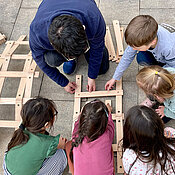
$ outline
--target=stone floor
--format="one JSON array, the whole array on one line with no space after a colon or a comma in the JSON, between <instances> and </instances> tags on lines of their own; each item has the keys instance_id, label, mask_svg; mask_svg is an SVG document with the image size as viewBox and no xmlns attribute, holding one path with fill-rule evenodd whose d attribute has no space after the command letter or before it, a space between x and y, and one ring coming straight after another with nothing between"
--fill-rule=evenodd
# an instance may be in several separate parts
<instances>
[{"instance_id":1,"label":"stone floor","mask_svg":"<svg viewBox=\"0 0 175 175\"><path fill-rule=\"evenodd\" d=\"M160 23L168 23L175 26L175 4L173 0L163 1L165 0L157 0L153 1L149 0L146 1L142 0L96 0L97 4L103 15L107 25L109 25L112 31L112 20L118 19L120 23L125 29L131 19L137 15L142 14L147 14L151 15ZM28 35L29 31L29 26L36 12L41 0L4 0L0 0L0 9L1 13L0 20L0 32L6 35L8 40L17 40L20 35ZM60 87L52 81L37 68L40 73L39 78L35 78L32 89L32 96L36 96L39 95L44 97L53 99L57 106L58 110L58 118L55 124L53 134L61 133L62 136L70 140L71 136L72 119L73 113L74 95L68 94ZM145 98L142 92L138 88L135 81L135 77L139 69L139 68L135 60L126 71L123 77L123 88L124 92L123 99L123 112L125 113L132 106L140 103ZM0 164L2 165L4 151L15 129L4 128L0 128ZM83 75L83 88L84 92L87 81L87 63L84 59L78 61L77 70L74 75L68 76L69 80L75 81L75 74L79 74ZM3 97L15 97L19 81L18 79L12 80L6 80L6 85L2 94ZM107 80L111 78L117 65L111 62L110 65L110 69L106 75L98 77L96 82L97 86L97 90L104 90L104 86ZM0 119L9 119L13 120L14 116L14 108L10 105L0 106ZM171 126L175 128L175 121L170 121L167 125ZM0 46L0 54L4 50L5 44ZM0 168L0 175L3 175L2 166ZM18 68L23 63L15 63ZM68 167L64 174L68 174ZM87 101L86 97L83 101ZM113 102L115 100L111 98Z\"/></svg>"}]
</instances>

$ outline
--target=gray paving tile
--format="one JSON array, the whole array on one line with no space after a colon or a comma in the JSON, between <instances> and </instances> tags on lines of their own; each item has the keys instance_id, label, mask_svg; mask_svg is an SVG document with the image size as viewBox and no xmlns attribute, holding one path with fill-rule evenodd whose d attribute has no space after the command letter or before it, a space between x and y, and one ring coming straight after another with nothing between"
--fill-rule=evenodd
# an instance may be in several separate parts
<instances>
[{"instance_id":1,"label":"gray paving tile","mask_svg":"<svg viewBox=\"0 0 175 175\"><path fill-rule=\"evenodd\" d=\"M123 98L123 112L126 114L127 111L133 106L138 104L137 97L137 90L138 88L135 82L123 82L123 89L124 93Z\"/></svg>"},{"instance_id":2,"label":"gray paving tile","mask_svg":"<svg viewBox=\"0 0 175 175\"><path fill-rule=\"evenodd\" d=\"M7 149L7 146L11 138L14 131L14 129L4 128L0 128L0 155L1 153L0 162L0 166L1 164L0 169L1 174L0 172L0 174L4 175L3 174L3 172L2 174L3 170L2 166L3 164L4 154Z\"/></svg>"},{"instance_id":3,"label":"gray paving tile","mask_svg":"<svg viewBox=\"0 0 175 175\"><path fill-rule=\"evenodd\" d=\"M14 27L14 30L13 30L11 39L13 40L17 40L21 35L27 35L27 39L28 39L29 33L29 28L30 24L32 21L36 13L37 9L23 9L21 8L19 12L19 14L17 18L17 20Z\"/></svg>"},{"instance_id":4,"label":"gray paving tile","mask_svg":"<svg viewBox=\"0 0 175 175\"><path fill-rule=\"evenodd\" d=\"M54 135L59 134L63 137L67 138L69 140L71 139L72 129L73 110L74 104L73 102L67 101L65 104L65 101L55 101L57 108L58 113L57 118L54 124L54 131L53 133Z\"/></svg>"},{"instance_id":5,"label":"gray paving tile","mask_svg":"<svg viewBox=\"0 0 175 175\"><path fill-rule=\"evenodd\" d=\"M161 23L165 23L175 26L175 22L174 18L175 16L175 12L173 8L171 9L166 8L158 9L158 7L155 11L155 9L143 8L145 9L140 9L140 14L147 14L153 16L159 24Z\"/></svg>"},{"instance_id":6,"label":"gray paving tile","mask_svg":"<svg viewBox=\"0 0 175 175\"><path fill-rule=\"evenodd\" d=\"M136 81L136 76L138 72L138 64L135 58L134 60L131 64L126 70L123 75L123 81L131 82L132 81Z\"/></svg>"},{"instance_id":7,"label":"gray paving tile","mask_svg":"<svg viewBox=\"0 0 175 175\"><path fill-rule=\"evenodd\" d=\"M37 0L33 0L27 1L29 0L23 0L22 3L21 8L38 8L38 7L42 1L43 0L39 0L35 1Z\"/></svg>"},{"instance_id":8,"label":"gray paving tile","mask_svg":"<svg viewBox=\"0 0 175 175\"><path fill-rule=\"evenodd\" d=\"M1 14L0 23L3 24L4 22L9 23L14 23L16 19L20 5L22 0L16 0L10 1L12 0L5 0L7 1L0 0L0 8Z\"/></svg>"},{"instance_id":9,"label":"gray paving tile","mask_svg":"<svg viewBox=\"0 0 175 175\"><path fill-rule=\"evenodd\" d=\"M175 4L173 0L163 1L165 0L158 0L154 1L150 0L144 1L146 0L140 0L140 8L156 8L154 9L161 8L175 8Z\"/></svg>"},{"instance_id":10,"label":"gray paving tile","mask_svg":"<svg viewBox=\"0 0 175 175\"><path fill-rule=\"evenodd\" d=\"M117 19L122 24L128 24L130 20L134 17L139 14L139 1L137 0L125 0L121 1L115 0L101 0L100 3L99 7L102 13L107 24L112 24L112 20L116 20Z\"/></svg>"}]
</instances>

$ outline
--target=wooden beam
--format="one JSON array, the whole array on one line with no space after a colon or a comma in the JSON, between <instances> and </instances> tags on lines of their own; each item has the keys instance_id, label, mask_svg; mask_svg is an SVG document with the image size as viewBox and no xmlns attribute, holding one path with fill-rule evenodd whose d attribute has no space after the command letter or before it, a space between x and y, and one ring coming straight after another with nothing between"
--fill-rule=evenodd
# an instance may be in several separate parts
<instances>
[{"instance_id":1,"label":"wooden beam","mask_svg":"<svg viewBox=\"0 0 175 175\"><path fill-rule=\"evenodd\" d=\"M123 137L123 122L122 117L119 117L116 121L116 129L117 143L117 171L118 173L122 173L124 172L123 167L122 160L121 156L122 158L122 150L119 143L120 141Z\"/></svg>"},{"instance_id":2,"label":"wooden beam","mask_svg":"<svg viewBox=\"0 0 175 175\"><path fill-rule=\"evenodd\" d=\"M116 60L116 58L117 60L116 55L113 43L110 31L109 26L106 26L106 31L105 40L105 44L108 50L109 56L109 60Z\"/></svg>"},{"instance_id":3,"label":"wooden beam","mask_svg":"<svg viewBox=\"0 0 175 175\"><path fill-rule=\"evenodd\" d=\"M0 127L14 128L20 127L19 126L21 122L22 121L18 121L4 120L0 120Z\"/></svg>"},{"instance_id":4,"label":"wooden beam","mask_svg":"<svg viewBox=\"0 0 175 175\"><path fill-rule=\"evenodd\" d=\"M123 55L124 51L122 41L120 30L119 21L118 20L114 20L113 23L114 31L117 44L117 48L118 48L119 55Z\"/></svg>"},{"instance_id":5,"label":"wooden beam","mask_svg":"<svg viewBox=\"0 0 175 175\"><path fill-rule=\"evenodd\" d=\"M123 90L111 90L109 91L100 91L86 92L79 92L77 93L76 91L75 96L75 98L79 98L92 97L97 97L112 96L118 96L123 95Z\"/></svg>"}]
</instances>

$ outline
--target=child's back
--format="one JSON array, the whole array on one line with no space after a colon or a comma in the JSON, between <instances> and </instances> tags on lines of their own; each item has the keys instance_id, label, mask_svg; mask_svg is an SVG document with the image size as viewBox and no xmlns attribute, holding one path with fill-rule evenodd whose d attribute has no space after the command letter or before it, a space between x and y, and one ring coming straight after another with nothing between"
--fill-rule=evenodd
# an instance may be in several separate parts
<instances>
[{"instance_id":1,"label":"child's back","mask_svg":"<svg viewBox=\"0 0 175 175\"><path fill-rule=\"evenodd\" d=\"M152 109L145 106L134 106L127 112L124 128L123 146L124 150L123 159L123 164L126 174L133 175L144 175L146 174L151 175L155 174L162 175L166 174L171 175L175 174L175 138L167 138L164 136L164 125L159 117ZM168 127L165 132L173 131L172 135L168 133L165 135L169 135L173 136L175 134L175 130L172 129L172 131Z\"/></svg>"},{"instance_id":2,"label":"child's back","mask_svg":"<svg viewBox=\"0 0 175 175\"><path fill-rule=\"evenodd\" d=\"M73 133L73 142L78 136L80 140L83 137L82 143L80 143L77 147L73 147L73 154L74 170L74 174L77 175L87 175L91 174L98 175L106 175L113 174L114 171L113 166L114 168L113 161L113 155L111 150L112 148L112 144L114 136L114 124L112 120L112 116L110 113L108 116L106 106L99 101L96 101L85 105L82 112L80 115L80 120L76 121ZM90 136L89 137L85 134L82 135L82 133L88 133L86 130L89 130L89 133L91 132ZM96 111L93 109L95 105L99 105ZM94 121L95 119L95 123L93 123ZM103 124L106 123L106 125ZM82 117L85 116L84 118ZM98 137L96 136L99 135Z\"/></svg>"},{"instance_id":3,"label":"child's back","mask_svg":"<svg viewBox=\"0 0 175 175\"><path fill-rule=\"evenodd\" d=\"M67 164L67 159L65 154L62 149L58 149L61 142L60 134L56 136L50 136L48 132L44 129L52 127L54 121L57 114L56 108L54 103L50 100L39 97L35 98L37 99L32 99L27 102L23 107L21 111L22 123L18 129L14 133L13 137L8 145L8 149L5 155L4 169L4 173L15 175L33 175L38 173L42 174L46 174L52 172L52 175L57 174L61 174L64 170L64 169Z\"/></svg>"}]
</instances>

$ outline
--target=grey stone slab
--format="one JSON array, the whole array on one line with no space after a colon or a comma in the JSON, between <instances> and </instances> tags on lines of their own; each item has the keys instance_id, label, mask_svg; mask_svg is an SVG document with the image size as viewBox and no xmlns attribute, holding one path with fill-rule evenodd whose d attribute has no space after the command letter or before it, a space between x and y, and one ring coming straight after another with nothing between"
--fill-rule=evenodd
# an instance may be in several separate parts
<instances>
[{"instance_id":1,"label":"grey stone slab","mask_svg":"<svg viewBox=\"0 0 175 175\"><path fill-rule=\"evenodd\" d=\"M175 15L175 11L172 7L172 9L165 8L159 9L154 10L156 9L144 8L146 9L140 9L140 14L146 14L150 15L155 18L155 19L159 24L161 23L165 23L175 26L175 19L174 21Z\"/></svg>"},{"instance_id":2,"label":"grey stone slab","mask_svg":"<svg viewBox=\"0 0 175 175\"><path fill-rule=\"evenodd\" d=\"M99 6L100 9L102 13L107 24L112 24L112 20L120 20L118 21L122 24L128 24L130 20L134 17L139 14L139 1L137 0L125 0L121 1L115 0L101 0Z\"/></svg>"},{"instance_id":3,"label":"grey stone slab","mask_svg":"<svg viewBox=\"0 0 175 175\"><path fill-rule=\"evenodd\" d=\"M1 164L0 169L1 174L0 172L0 174L3 175L2 171L3 172L2 164L3 165L4 154L7 149L7 146L9 142L11 139L12 135L14 131L14 129L4 128L0 128L0 155L1 153L0 160L0 166Z\"/></svg>"},{"instance_id":4,"label":"grey stone slab","mask_svg":"<svg viewBox=\"0 0 175 175\"><path fill-rule=\"evenodd\" d=\"M126 114L127 111L133 106L138 104L137 98L137 94L138 88L135 82L123 82L123 89L124 93L123 98L123 112Z\"/></svg>"},{"instance_id":5,"label":"grey stone slab","mask_svg":"<svg viewBox=\"0 0 175 175\"><path fill-rule=\"evenodd\" d=\"M37 0L33 0L27 1L29 0L23 0L22 3L21 9L22 8L38 8L38 7L42 1L43 0L39 0L35 1Z\"/></svg>"},{"instance_id":6,"label":"grey stone slab","mask_svg":"<svg viewBox=\"0 0 175 175\"><path fill-rule=\"evenodd\" d=\"M123 81L131 82L132 81L136 81L136 76L138 72L138 64L135 58L134 60L131 64L125 71L123 75Z\"/></svg>"},{"instance_id":7,"label":"grey stone slab","mask_svg":"<svg viewBox=\"0 0 175 175\"><path fill-rule=\"evenodd\" d=\"M55 135L59 134L63 137L67 138L69 140L71 139L72 131L73 112L74 103L69 101L68 100L65 104L65 101L54 101L57 107L57 108L58 113L56 121L54 123L54 129L53 134Z\"/></svg>"},{"instance_id":8,"label":"grey stone slab","mask_svg":"<svg viewBox=\"0 0 175 175\"><path fill-rule=\"evenodd\" d=\"M175 8L175 5L174 0L167 0L169 1L162 0L158 0L154 1L150 0L144 1L146 0L140 0L140 8L156 8L154 9L161 8Z\"/></svg>"},{"instance_id":9,"label":"grey stone slab","mask_svg":"<svg viewBox=\"0 0 175 175\"><path fill-rule=\"evenodd\" d=\"M16 21L12 34L11 38L12 40L16 40L22 35L27 35L27 39L28 39L29 33L29 28L30 24L32 21L36 13L37 9L25 9L21 8L19 12L19 14Z\"/></svg>"},{"instance_id":10,"label":"grey stone slab","mask_svg":"<svg viewBox=\"0 0 175 175\"><path fill-rule=\"evenodd\" d=\"M10 23L14 23L18 14L18 9L19 11L20 5L22 0L13 0L15 1L7 0L6 1L0 0L0 8L1 14L0 23L2 24L4 21Z\"/></svg>"}]
</instances>

